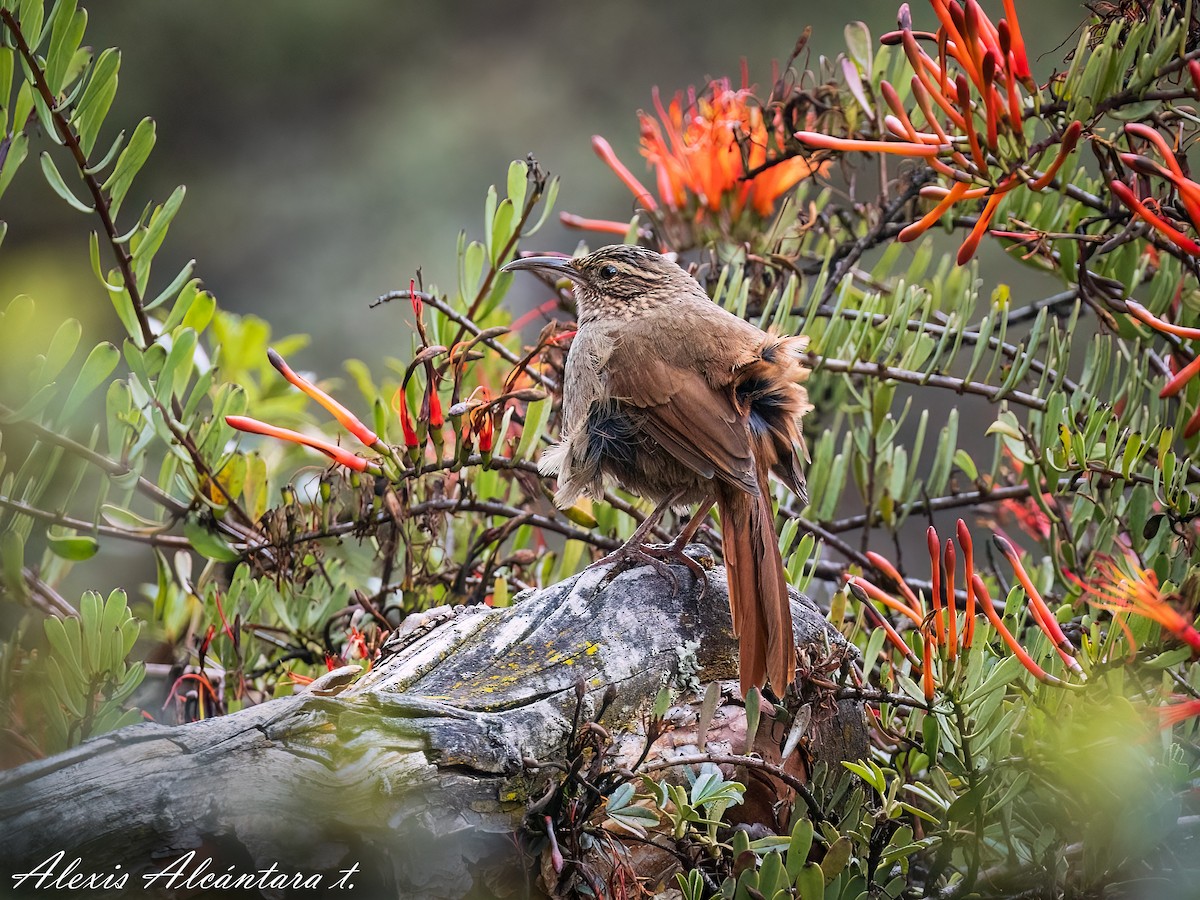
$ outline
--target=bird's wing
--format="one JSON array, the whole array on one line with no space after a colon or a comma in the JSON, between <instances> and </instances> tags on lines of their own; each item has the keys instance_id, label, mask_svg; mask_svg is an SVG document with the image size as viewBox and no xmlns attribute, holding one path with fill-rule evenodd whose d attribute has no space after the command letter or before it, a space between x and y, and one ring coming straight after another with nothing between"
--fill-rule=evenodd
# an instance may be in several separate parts
<instances>
[{"instance_id":1,"label":"bird's wing","mask_svg":"<svg viewBox=\"0 0 1200 900\"><path fill-rule=\"evenodd\" d=\"M639 410L644 430L679 462L706 478L716 478L755 495L759 492L747 417L735 408L731 390L715 390L699 372L676 367L660 359L639 354L634 359L629 345L617 344L603 369L610 397Z\"/></svg>"}]
</instances>

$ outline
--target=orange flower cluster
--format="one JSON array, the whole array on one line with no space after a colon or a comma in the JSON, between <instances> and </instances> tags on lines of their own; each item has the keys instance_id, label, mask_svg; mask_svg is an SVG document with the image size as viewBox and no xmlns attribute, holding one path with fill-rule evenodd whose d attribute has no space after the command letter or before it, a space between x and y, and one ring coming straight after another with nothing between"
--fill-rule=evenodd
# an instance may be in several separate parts
<instances>
[{"instance_id":1,"label":"orange flower cluster","mask_svg":"<svg viewBox=\"0 0 1200 900\"><path fill-rule=\"evenodd\" d=\"M1193 626L1192 622L1172 605L1172 601L1180 599L1177 594L1164 595L1159 588L1157 577L1153 571L1131 564L1132 574L1125 572L1113 559L1105 557L1098 564L1096 577L1086 582L1070 572L1063 574L1081 588L1088 603L1114 614L1114 620L1123 631L1129 644L1131 654L1136 652L1137 646L1123 614L1138 615L1156 622L1176 638L1192 648L1193 656L1200 656L1200 634Z\"/></svg>"},{"instance_id":2,"label":"orange flower cluster","mask_svg":"<svg viewBox=\"0 0 1200 900\"><path fill-rule=\"evenodd\" d=\"M665 107L656 89L653 94L655 115L640 111L641 151L654 175L658 195L657 199L623 163L603 137L593 136L593 147L646 210L657 211L661 205L676 213L692 212L697 220L726 209L735 221L748 209L761 218L772 214L777 199L802 180L825 170L827 164L818 165L796 156L769 165L769 145L782 146L786 137L779 119L769 120L748 86L735 90L727 78L712 81L703 92L678 93ZM624 234L628 229L627 223L598 221L563 214L562 222L572 226Z\"/></svg>"},{"instance_id":3,"label":"orange flower cluster","mask_svg":"<svg viewBox=\"0 0 1200 900\"><path fill-rule=\"evenodd\" d=\"M1043 683L1064 686L1066 682L1048 673L1036 663L1007 627L995 609L983 581L974 568L973 541L966 525L960 518L956 527L956 535L963 558L966 601L961 623L957 607L955 585L957 558L954 541L948 539L942 547L935 527L928 528L927 539L931 563L931 609L927 608L923 598L915 594L888 560L873 551L866 554L873 566L896 584L903 598L898 599L860 576L847 576L847 582L851 590L887 634L889 639L921 675L926 702L932 703L938 686L937 665L954 662L960 651L968 650L973 644L977 604L1002 639L1025 668ZM1083 673L1072 647L1045 601L1033 584L1014 547L1001 536L993 536L996 544L1009 563L1026 593L1032 618L1054 645L1062 661L1082 679ZM911 620L922 636L922 657L919 661L894 628L871 607L867 600L875 600Z\"/></svg>"},{"instance_id":4,"label":"orange flower cluster","mask_svg":"<svg viewBox=\"0 0 1200 900\"><path fill-rule=\"evenodd\" d=\"M1200 184L1186 177L1183 166L1172 148L1157 129L1138 123L1129 123L1124 128L1131 137L1143 139L1158 152L1166 165L1161 165L1145 155L1137 153L1122 153L1119 158L1131 171L1141 176L1161 178L1171 185L1186 216L1186 223L1171 217L1169 205L1147 197L1140 197L1126 182L1114 180L1109 184L1113 193L1131 212L1190 256L1200 257L1200 244L1180 230L1180 226L1189 226L1193 232L1200 232ZM1138 320L1158 331L1191 340L1200 340L1200 329L1180 326L1155 316L1135 301L1126 301L1130 313ZM1165 398L1177 395L1190 380L1200 374L1200 352L1192 360L1182 365L1161 390L1160 396ZM1189 438L1200 432L1200 406L1185 424L1184 436ZM1189 69L1200 93L1200 64L1192 63Z\"/></svg>"},{"instance_id":5,"label":"orange flower cluster","mask_svg":"<svg viewBox=\"0 0 1200 900\"><path fill-rule=\"evenodd\" d=\"M1006 16L993 24L976 0L961 5L953 0L930 0L941 25L935 33L913 31L909 5L901 5L898 15L900 30L884 35L883 43L901 45L914 72L911 83L912 96L926 125L920 128L914 123L894 87L884 80L880 91L891 113L884 118L885 127L897 140L865 140L843 139L804 130L795 136L809 146L826 150L880 152L925 159L932 168L951 182L949 187L927 186L921 195L938 201L932 210L900 233L899 239L907 242L920 236L958 202L984 200L984 207L957 256L960 266L972 258L1004 194L1024 183L1035 192L1047 188L1080 138L1082 123L1072 121L1057 138L1057 154L1043 173L1027 158L1023 121L1024 100L1021 90L1036 91L1012 0L1004 0ZM936 45L936 59L923 50L921 41Z\"/></svg>"}]
</instances>

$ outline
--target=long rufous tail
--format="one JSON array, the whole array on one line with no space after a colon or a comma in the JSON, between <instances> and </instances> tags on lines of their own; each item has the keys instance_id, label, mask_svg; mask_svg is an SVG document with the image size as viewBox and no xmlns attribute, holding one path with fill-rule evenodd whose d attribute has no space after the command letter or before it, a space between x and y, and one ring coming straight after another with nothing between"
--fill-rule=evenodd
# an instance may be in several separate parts
<instances>
[{"instance_id":1,"label":"long rufous tail","mask_svg":"<svg viewBox=\"0 0 1200 900\"><path fill-rule=\"evenodd\" d=\"M721 521L725 564L734 632L739 637L739 676L743 697L754 686L762 686L768 678L774 691L780 695L794 679L796 660L788 587L775 530L765 460L759 464L759 492L754 496L734 486L719 485L717 502Z\"/></svg>"}]
</instances>

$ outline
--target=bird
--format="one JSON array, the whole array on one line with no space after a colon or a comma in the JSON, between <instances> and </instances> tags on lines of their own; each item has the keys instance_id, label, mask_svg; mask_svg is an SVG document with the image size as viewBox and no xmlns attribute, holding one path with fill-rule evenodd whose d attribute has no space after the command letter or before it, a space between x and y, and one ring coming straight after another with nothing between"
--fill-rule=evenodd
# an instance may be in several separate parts
<instances>
[{"instance_id":1,"label":"bird","mask_svg":"<svg viewBox=\"0 0 1200 900\"><path fill-rule=\"evenodd\" d=\"M714 504L718 507L733 629L739 644L739 679L743 696L768 684L779 697L794 680L796 660L787 580L776 534L769 479L771 472L806 503L803 464L809 461L800 421L811 408L804 385L809 370L802 361L808 338L768 333L714 303L697 281L669 257L638 245L611 245L577 257L520 256L502 267L504 271L528 270L573 282L578 327L569 349L563 377L561 439L542 453L540 473L557 476L556 506L569 509L583 495L598 499L611 481L657 505L622 548L600 561L684 562L695 571L699 566L682 553ZM652 529L668 509L684 509L696 504L700 507L675 541L662 547L646 543Z\"/></svg>"}]
</instances>

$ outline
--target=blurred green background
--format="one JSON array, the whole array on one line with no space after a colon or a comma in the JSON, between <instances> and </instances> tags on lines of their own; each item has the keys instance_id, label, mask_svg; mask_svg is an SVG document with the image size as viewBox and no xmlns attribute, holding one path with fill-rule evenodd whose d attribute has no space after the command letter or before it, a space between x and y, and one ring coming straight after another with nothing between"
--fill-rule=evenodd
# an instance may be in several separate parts
<instances>
[{"instance_id":1,"label":"blurred green background","mask_svg":"<svg viewBox=\"0 0 1200 900\"><path fill-rule=\"evenodd\" d=\"M409 339L400 308L367 309L377 295L405 285L420 266L428 283L451 283L457 232L481 235L483 198L489 184L503 181L508 162L532 151L547 170L565 176L557 208L588 216L629 219L633 198L590 150L590 135L603 133L634 172L641 174L636 110L648 106L655 84L666 94L720 75L738 76L740 57L748 59L752 80L765 87L772 59L786 59L805 25L813 25L809 66L844 50L843 27L852 18L865 20L875 36L894 25L897 0L842 4L681 2L578 4L433 3L197 0L113 0L93 5L86 43L98 49L116 45L123 53L120 88L110 121L129 129L145 114L157 121L158 144L126 204L125 221L146 202L162 202L176 184L187 184L188 196L155 267L162 284L189 258L223 307L267 318L276 333L311 332L314 344L292 361L329 376L351 355L375 364L384 354L407 354ZM35 138L30 158L0 207L11 228L0 255L0 303L27 292L55 325L64 313L83 318L88 337L119 335L109 302L89 271L86 233L96 225L54 197L32 158L46 143ZM1055 49L1084 20L1085 10L1070 0L1049 0L1021 10L1036 73L1044 79L1074 43ZM536 238L544 249L572 250L581 236L553 224ZM926 3L913 8L918 24L934 21ZM999 0L987 0L988 12L1002 15ZM535 287L518 282L515 297Z\"/></svg>"}]
</instances>

